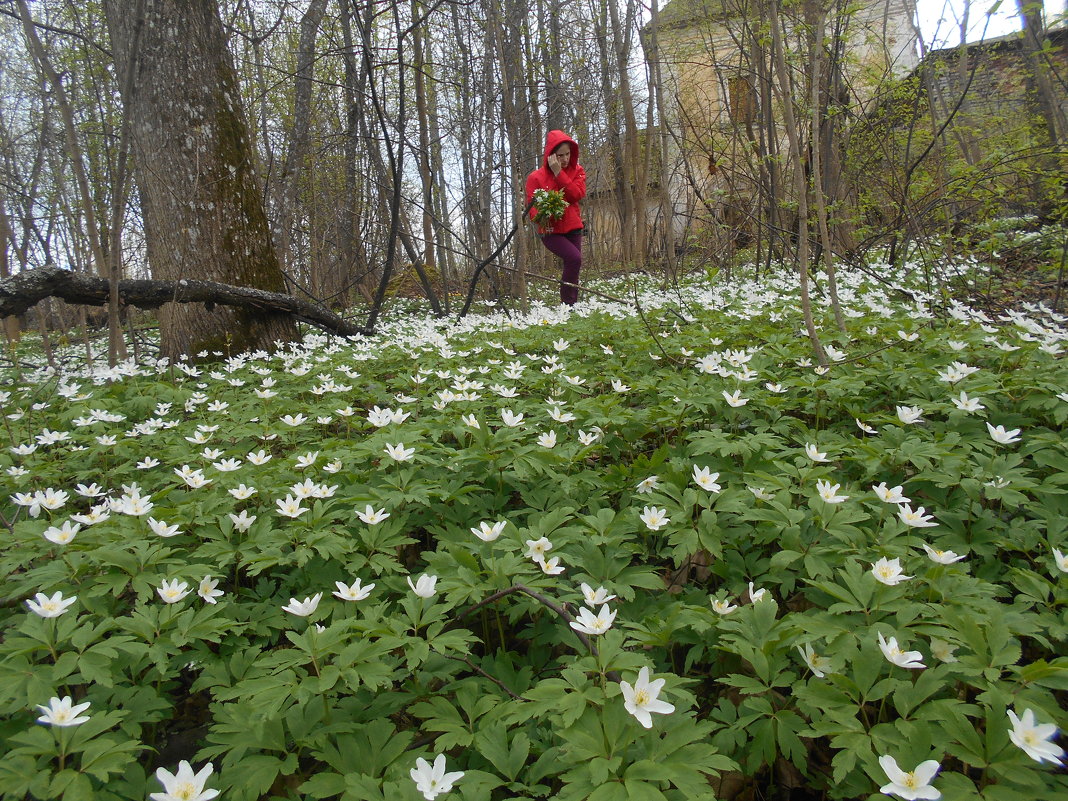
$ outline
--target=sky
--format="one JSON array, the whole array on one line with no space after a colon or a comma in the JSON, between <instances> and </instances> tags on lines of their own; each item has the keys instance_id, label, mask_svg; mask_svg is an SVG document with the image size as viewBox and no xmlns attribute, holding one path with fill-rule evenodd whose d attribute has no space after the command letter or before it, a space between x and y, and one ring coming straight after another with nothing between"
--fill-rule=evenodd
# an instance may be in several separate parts
<instances>
[{"instance_id":1,"label":"sky","mask_svg":"<svg viewBox=\"0 0 1068 801\"><path fill-rule=\"evenodd\" d=\"M963 15L963 9L968 0L916 0L921 30L928 45L932 49L960 44L959 21ZM993 38L1020 30L1016 0L970 0L968 41ZM1051 21L1065 13L1065 0L1045 0L1047 20ZM987 14L991 9L990 19L987 25Z\"/></svg>"}]
</instances>

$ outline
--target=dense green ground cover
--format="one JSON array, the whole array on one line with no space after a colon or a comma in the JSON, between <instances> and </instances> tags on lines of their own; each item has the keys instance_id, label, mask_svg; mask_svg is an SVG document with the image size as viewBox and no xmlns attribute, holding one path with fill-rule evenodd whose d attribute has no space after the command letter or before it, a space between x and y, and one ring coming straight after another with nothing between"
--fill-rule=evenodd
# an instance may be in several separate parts
<instances>
[{"instance_id":1,"label":"dense green ground cover","mask_svg":"<svg viewBox=\"0 0 1068 801\"><path fill-rule=\"evenodd\" d=\"M0 549L0 792L3 798L143 799L164 789L153 772L212 763L206 785L225 799L416 799L436 794L415 760L445 754L447 798L676 801L795 789L795 798L933 797L1006 800L1068 798L1051 723L1063 728L1068 677L1068 462L1063 425L1068 413L1063 319L1038 308L995 321L961 306L935 309L876 283L845 277L848 335L823 326L834 364L814 369L790 278L641 294L644 315L593 301L572 312L542 308L523 321L490 314L459 326L409 317L375 340L348 342L310 336L301 347L234 357L205 367L149 363L56 376L45 371L4 374L0 512L7 527ZM67 695L89 720L63 727L76 713L36 709Z\"/></svg>"}]
</instances>

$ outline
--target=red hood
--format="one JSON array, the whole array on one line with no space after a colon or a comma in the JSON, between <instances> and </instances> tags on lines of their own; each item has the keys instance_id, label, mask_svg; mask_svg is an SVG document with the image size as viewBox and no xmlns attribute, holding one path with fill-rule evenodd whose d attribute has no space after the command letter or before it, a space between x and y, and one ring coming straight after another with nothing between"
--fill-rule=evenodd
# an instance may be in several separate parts
<instances>
[{"instance_id":1,"label":"red hood","mask_svg":"<svg viewBox=\"0 0 1068 801\"><path fill-rule=\"evenodd\" d=\"M542 167L548 169L548 158L555 149L563 143L566 142L571 145L571 157L568 168L569 174L579 162L579 146L577 142L561 130L550 130L547 135L546 144L543 156Z\"/></svg>"}]
</instances>

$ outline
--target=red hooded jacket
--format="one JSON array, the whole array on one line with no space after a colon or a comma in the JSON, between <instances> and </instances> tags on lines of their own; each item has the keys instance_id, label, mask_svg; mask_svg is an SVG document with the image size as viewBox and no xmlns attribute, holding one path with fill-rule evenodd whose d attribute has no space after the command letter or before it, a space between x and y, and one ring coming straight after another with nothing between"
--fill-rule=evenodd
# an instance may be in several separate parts
<instances>
[{"instance_id":1,"label":"red hooded jacket","mask_svg":"<svg viewBox=\"0 0 1068 801\"><path fill-rule=\"evenodd\" d=\"M548 131L541 167L529 174L526 183L526 197L528 205L532 200L534 191L538 189L563 190L565 200L569 203L561 219L556 221L548 233L564 234L583 227L578 201L586 196L586 175L583 167L579 165L579 145L570 137L561 130ZM571 156L568 166L555 175L548 166L548 158L555 149L565 142L571 145ZM532 221L536 213L532 207L529 212Z\"/></svg>"}]
</instances>

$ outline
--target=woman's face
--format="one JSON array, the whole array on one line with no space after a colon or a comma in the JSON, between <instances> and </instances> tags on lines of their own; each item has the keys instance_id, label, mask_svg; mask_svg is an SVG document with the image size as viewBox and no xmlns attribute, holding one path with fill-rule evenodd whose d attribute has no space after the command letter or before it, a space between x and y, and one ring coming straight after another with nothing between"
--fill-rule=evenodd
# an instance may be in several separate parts
<instances>
[{"instance_id":1,"label":"woman's face","mask_svg":"<svg viewBox=\"0 0 1068 801\"><path fill-rule=\"evenodd\" d=\"M570 144L565 142L556 148L553 152L557 157L561 169L565 168L569 165L571 154L571 149Z\"/></svg>"}]
</instances>

